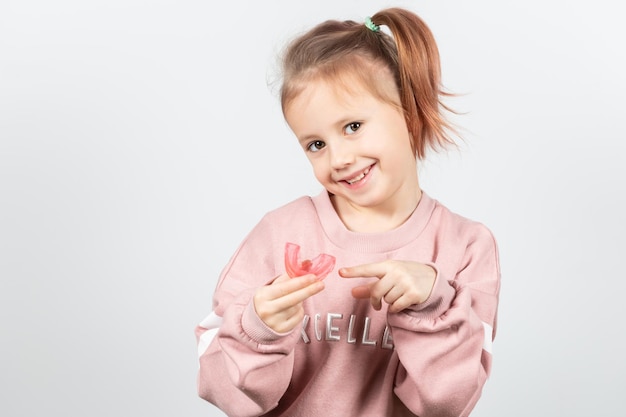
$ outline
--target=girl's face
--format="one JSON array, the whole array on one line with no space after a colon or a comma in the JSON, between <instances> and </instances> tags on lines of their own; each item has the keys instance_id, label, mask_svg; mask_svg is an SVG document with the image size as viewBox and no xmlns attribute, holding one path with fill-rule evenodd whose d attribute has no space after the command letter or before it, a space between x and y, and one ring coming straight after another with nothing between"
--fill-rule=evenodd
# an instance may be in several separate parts
<instances>
[{"instance_id":1,"label":"girl's face","mask_svg":"<svg viewBox=\"0 0 626 417\"><path fill-rule=\"evenodd\" d=\"M365 208L377 210L392 211L405 205L408 197L412 202L419 191L417 176L416 159L411 148L410 135L401 109L377 98L356 80L351 85L350 92L342 91L338 85L320 79L308 84L302 92L289 103L285 110L285 117L312 165L316 178L334 197L335 206L352 208L358 210ZM389 84L394 85L390 75L387 75Z\"/></svg>"}]
</instances>

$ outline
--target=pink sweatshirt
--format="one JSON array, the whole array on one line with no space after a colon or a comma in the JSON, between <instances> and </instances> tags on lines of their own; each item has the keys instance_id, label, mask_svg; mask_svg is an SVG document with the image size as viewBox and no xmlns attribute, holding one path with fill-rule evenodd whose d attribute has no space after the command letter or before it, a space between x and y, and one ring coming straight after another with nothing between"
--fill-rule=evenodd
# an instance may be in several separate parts
<instances>
[{"instance_id":1,"label":"pink sweatshirt","mask_svg":"<svg viewBox=\"0 0 626 417\"><path fill-rule=\"evenodd\" d=\"M491 368L491 344L494 337L500 282L500 274L496 242L486 226L455 214L424 193L417 208L408 220L398 228L384 233L358 233L347 230L333 209L327 191L313 197L302 197L266 214L244 240L221 274L213 299L213 311L196 329L199 357L198 394L231 416L336 416L347 417L418 416L423 417L468 416L478 400ZM286 241L300 245L303 257L326 253L336 256L336 268L326 277L324 290L304 302L305 316L301 326L287 334L277 334L265 325L256 314L252 301L255 290L284 272L284 249ZM351 288L376 278L343 279L338 276L337 268L381 261L388 259L409 260L429 264L437 270L437 277L430 297L424 302L398 313L387 313L385 303L380 311L374 310L368 301L352 298Z\"/></svg>"}]
</instances>

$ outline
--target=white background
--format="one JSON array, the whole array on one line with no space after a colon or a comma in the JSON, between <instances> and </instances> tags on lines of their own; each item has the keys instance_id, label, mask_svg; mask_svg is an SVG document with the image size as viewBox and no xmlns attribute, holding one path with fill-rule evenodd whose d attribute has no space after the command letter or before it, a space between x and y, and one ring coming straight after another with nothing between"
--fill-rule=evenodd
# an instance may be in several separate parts
<instances>
[{"instance_id":1,"label":"white background","mask_svg":"<svg viewBox=\"0 0 626 417\"><path fill-rule=\"evenodd\" d=\"M489 226L499 241L502 269L502 291L493 372L473 416L615 416L622 412L626 370L624 330L625 157L626 31L623 18L611 1L347 1L223 1L157 0L60 1L1 0L0 11L0 416L222 416L219 411L196 396L195 381L197 366L194 327L209 311L217 276L243 237L265 212L304 194L318 193L319 188L304 157L282 119L274 87L275 58L287 39L327 18L362 20L385 6L408 6L427 21L439 42L445 87L463 95L447 103L465 114L452 119L466 129L461 149L433 157L419 169L424 190L454 210Z\"/></svg>"}]
</instances>

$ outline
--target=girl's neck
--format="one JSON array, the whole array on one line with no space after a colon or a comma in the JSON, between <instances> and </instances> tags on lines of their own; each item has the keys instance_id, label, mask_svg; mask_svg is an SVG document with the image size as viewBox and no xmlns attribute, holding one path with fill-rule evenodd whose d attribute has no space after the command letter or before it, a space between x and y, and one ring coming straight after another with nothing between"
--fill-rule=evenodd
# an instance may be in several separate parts
<instances>
[{"instance_id":1,"label":"girl's neck","mask_svg":"<svg viewBox=\"0 0 626 417\"><path fill-rule=\"evenodd\" d=\"M348 230L363 233L378 233L392 230L400 226L409 218L416 208L422 196L422 192L419 186L411 192L401 198L397 198L390 202L384 206L368 207L355 206L346 200L339 200L333 195L330 196L331 201L338 215Z\"/></svg>"}]
</instances>

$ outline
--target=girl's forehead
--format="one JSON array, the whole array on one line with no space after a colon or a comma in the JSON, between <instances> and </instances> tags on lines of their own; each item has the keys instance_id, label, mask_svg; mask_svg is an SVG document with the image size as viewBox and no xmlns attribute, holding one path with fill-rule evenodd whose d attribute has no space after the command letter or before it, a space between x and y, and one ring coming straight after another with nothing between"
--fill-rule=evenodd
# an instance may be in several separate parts
<instances>
[{"instance_id":1,"label":"girl's forehead","mask_svg":"<svg viewBox=\"0 0 626 417\"><path fill-rule=\"evenodd\" d=\"M366 102L370 103L379 102L388 104L400 109L402 108L399 90L394 76L391 70L384 65L376 65L372 62L366 62L362 60L352 60L347 64L327 65L307 70L294 77L290 77L287 82L282 105L284 114L294 116L294 112L310 110L312 105L337 105L346 110L350 108L356 110Z\"/></svg>"},{"instance_id":2,"label":"girl's forehead","mask_svg":"<svg viewBox=\"0 0 626 417\"><path fill-rule=\"evenodd\" d=\"M307 83L293 98L286 107L285 115L289 118L297 117L303 113L312 112L320 117L324 116L331 118L340 117L339 113L352 112L363 110L364 106L369 106L377 101L382 101L371 92L366 86L359 83L354 83L349 85L319 79Z\"/></svg>"},{"instance_id":3,"label":"girl's forehead","mask_svg":"<svg viewBox=\"0 0 626 417\"><path fill-rule=\"evenodd\" d=\"M335 100L343 102L345 101L350 102L357 98L365 96L373 96L372 91L361 81L355 78L355 79L348 80L318 79L308 84L303 92L311 94L317 91L325 91L327 97L331 97Z\"/></svg>"},{"instance_id":4,"label":"girl's forehead","mask_svg":"<svg viewBox=\"0 0 626 417\"><path fill-rule=\"evenodd\" d=\"M321 92L325 98L346 104L351 104L363 98L370 98L381 101L397 101L392 99L396 97L397 93L393 80L389 75L389 79L377 79L360 77L354 74L342 74L341 76L329 77L320 76L314 77L302 82L298 92L292 99L296 101L307 101L315 96L319 97ZM384 76L388 74L380 74Z\"/></svg>"}]
</instances>

